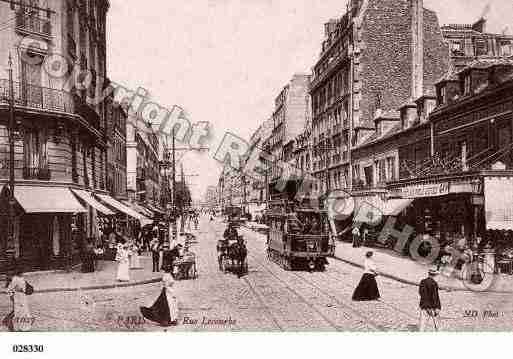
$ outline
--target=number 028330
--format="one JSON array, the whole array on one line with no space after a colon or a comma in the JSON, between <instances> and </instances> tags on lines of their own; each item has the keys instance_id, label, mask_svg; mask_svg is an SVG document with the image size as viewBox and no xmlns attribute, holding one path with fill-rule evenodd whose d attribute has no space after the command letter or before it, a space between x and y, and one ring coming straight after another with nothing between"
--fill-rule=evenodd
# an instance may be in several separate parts
<instances>
[{"instance_id":1,"label":"number 028330","mask_svg":"<svg viewBox=\"0 0 513 359\"><path fill-rule=\"evenodd\" d=\"M44 346L42 345L13 345L11 350L15 353L40 353L44 352Z\"/></svg>"}]
</instances>

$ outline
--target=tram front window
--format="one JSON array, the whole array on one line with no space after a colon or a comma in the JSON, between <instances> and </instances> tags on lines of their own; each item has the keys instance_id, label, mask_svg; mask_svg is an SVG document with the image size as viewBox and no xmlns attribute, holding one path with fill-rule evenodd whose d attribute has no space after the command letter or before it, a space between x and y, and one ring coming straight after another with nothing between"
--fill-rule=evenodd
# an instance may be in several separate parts
<instances>
[{"instance_id":1,"label":"tram front window","mask_svg":"<svg viewBox=\"0 0 513 359\"><path fill-rule=\"evenodd\" d=\"M302 228L301 224L297 218L295 217L291 218L290 217L287 221L287 229L288 233L293 234L301 234L302 232Z\"/></svg>"}]
</instances>

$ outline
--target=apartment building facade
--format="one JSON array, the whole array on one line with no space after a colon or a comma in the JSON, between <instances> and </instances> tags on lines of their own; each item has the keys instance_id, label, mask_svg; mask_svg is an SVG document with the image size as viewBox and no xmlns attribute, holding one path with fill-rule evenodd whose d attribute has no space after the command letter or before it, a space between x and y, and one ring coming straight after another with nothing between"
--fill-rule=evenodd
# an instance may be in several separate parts
<instances>
[{"instance_id":1,"label":"apartment building facade","mask_svg":"<svg viewBox=\"0 0 513 359\"><path fill-rule=\"evenodd\" d=\"M270 197L280 194L281 190L276 190L276 184L283 178L290 178L290 174L284 173L284 168L283 163L287 163L293 166L293 152L295 144L295 139L304 131L305 125L310 116L310 98L308 92L310 84L311 75L307 74L295 74L287 85L282 90L275 100L275 104L272 118L273 122L271 132L268 138L264 142L264 150L272 159L272 164L268 164L269 169L268 182L269 193Z\"/></svg>"},{"instance_id":2,"label":"apartment building facade","mask_svg":"<svg viewBox=\"0 0 513 359\"><path fill-rule=\"evenodd\" d=\"M109 7L108 1L73 1L55 0L43 2L22 0L17 2L0 2L0 22L5 25L0 34L0 61L3 65L0 74L0 182L2 189L0 219L2 228L8 228L8 204L9 190L7 185L10 169L9 130L9 105L11 96L8 67L12 68L15 119L14 138L15 210L14 237L7 237L7 230L0 234L0 269L12 266L13 261L24 270L40 270L68 267L79 258L84 238L94 236L97 211L81 201L71 190L104 192L106 188L106 160L107 154L105 108L104 103L90 105L88 101L101 91L106 73L106 17ZM91 78L88 88L77 88L70 79L74 67ZM58 76L49 70L47 59L56 54L69 71Z\"/></svg>"}]
</instances>

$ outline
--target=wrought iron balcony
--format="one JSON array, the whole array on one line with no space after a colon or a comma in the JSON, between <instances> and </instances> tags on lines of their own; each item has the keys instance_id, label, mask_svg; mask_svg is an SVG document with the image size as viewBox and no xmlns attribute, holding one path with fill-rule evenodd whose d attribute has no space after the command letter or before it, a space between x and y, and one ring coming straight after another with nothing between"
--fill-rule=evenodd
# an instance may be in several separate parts
<instances>
[{"instance_id":1,"label":"wrought iron balcony","mask_svg":"<svg viewBox=\"0 0 513 359\"><path fill-rule=\"evenodd\" d=\"M71 94L64 91L33 85L16 82L14 82L14 95L15 105L20 106L43 110L73 113L75 109ZM4 79L0 79L0 103L9 103L9 81Z\"/></svg>"},{"instance_id":2,"label":"wrought iron balcony","mask_svg":"<svg viewBox=\"0 0 513 359\"><path fill-rule=\"evenodd\" d=\"M24 167L23 170L23 178L27 180L35 179L40 180L49 181L51 178L51 172L49 168L40 168L28 167Z\"/></svg>"},{"instance_id":3,"label":"wrought iron balcony","mask_svg":"<svg viewBox=\"0 0 513 359\"><path fill-rule=\"evenodd\" d=\"M16 29L19 30L37 34L42 35L46 37L50 37L52 33L52 29L51 22L49 18L44 18L28 13L23 10L19 10L16 15Z\"/></svg>"},{"instance_id":4,"label":"wrought iron balcony","mask_svg":"<svg viewBox=\"0 0 513 359\"><path fill-rule=\"evenodd\" d=\"M31 109L37 110L61 112L69 114L77 114L83 117L89 125L96 129L100 129L100 116L95 109L83 101L80 96L74 95L66 91L16 82L13 83L14 93L14 98L15 106L25 107ZM9 81L5 79L0 79L0 104L9 104Z\"/></svg>"}]
</instances>

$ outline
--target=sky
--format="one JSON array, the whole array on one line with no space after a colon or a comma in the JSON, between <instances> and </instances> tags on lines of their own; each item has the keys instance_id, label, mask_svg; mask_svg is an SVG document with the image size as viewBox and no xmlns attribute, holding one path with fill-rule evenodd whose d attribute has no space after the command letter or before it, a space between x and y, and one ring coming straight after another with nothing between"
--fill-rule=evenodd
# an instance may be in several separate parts
<instances>
[{"instance_id":1,"label":"sky","mask_svg":"<svg viewBox=\"0 0 513 359\"><path fill-rule=\"evenodd\" d=\"M182 163L194 198L202 198L208 185L216 185L222 167L213 157L225 132L229 131L243 138L249 138L262 122L272 115L274 99L295 73L310 72L319 54L323 33L323 24L331 18L341 17L346 9L346 0L190 0L186 1L153 0L145 1L110 0L111 4L108 21L108 74L113 81L135 89L142 87L148 90L153 100L165 107L181 106L188 112L191 122L209 121L213 133L209 153L184 153ZM437 11L440 23L472 23L484 14L488 20L488 31L513 33L513 0L424 0L425 7Z\"/></svg>"}]
</instances>

